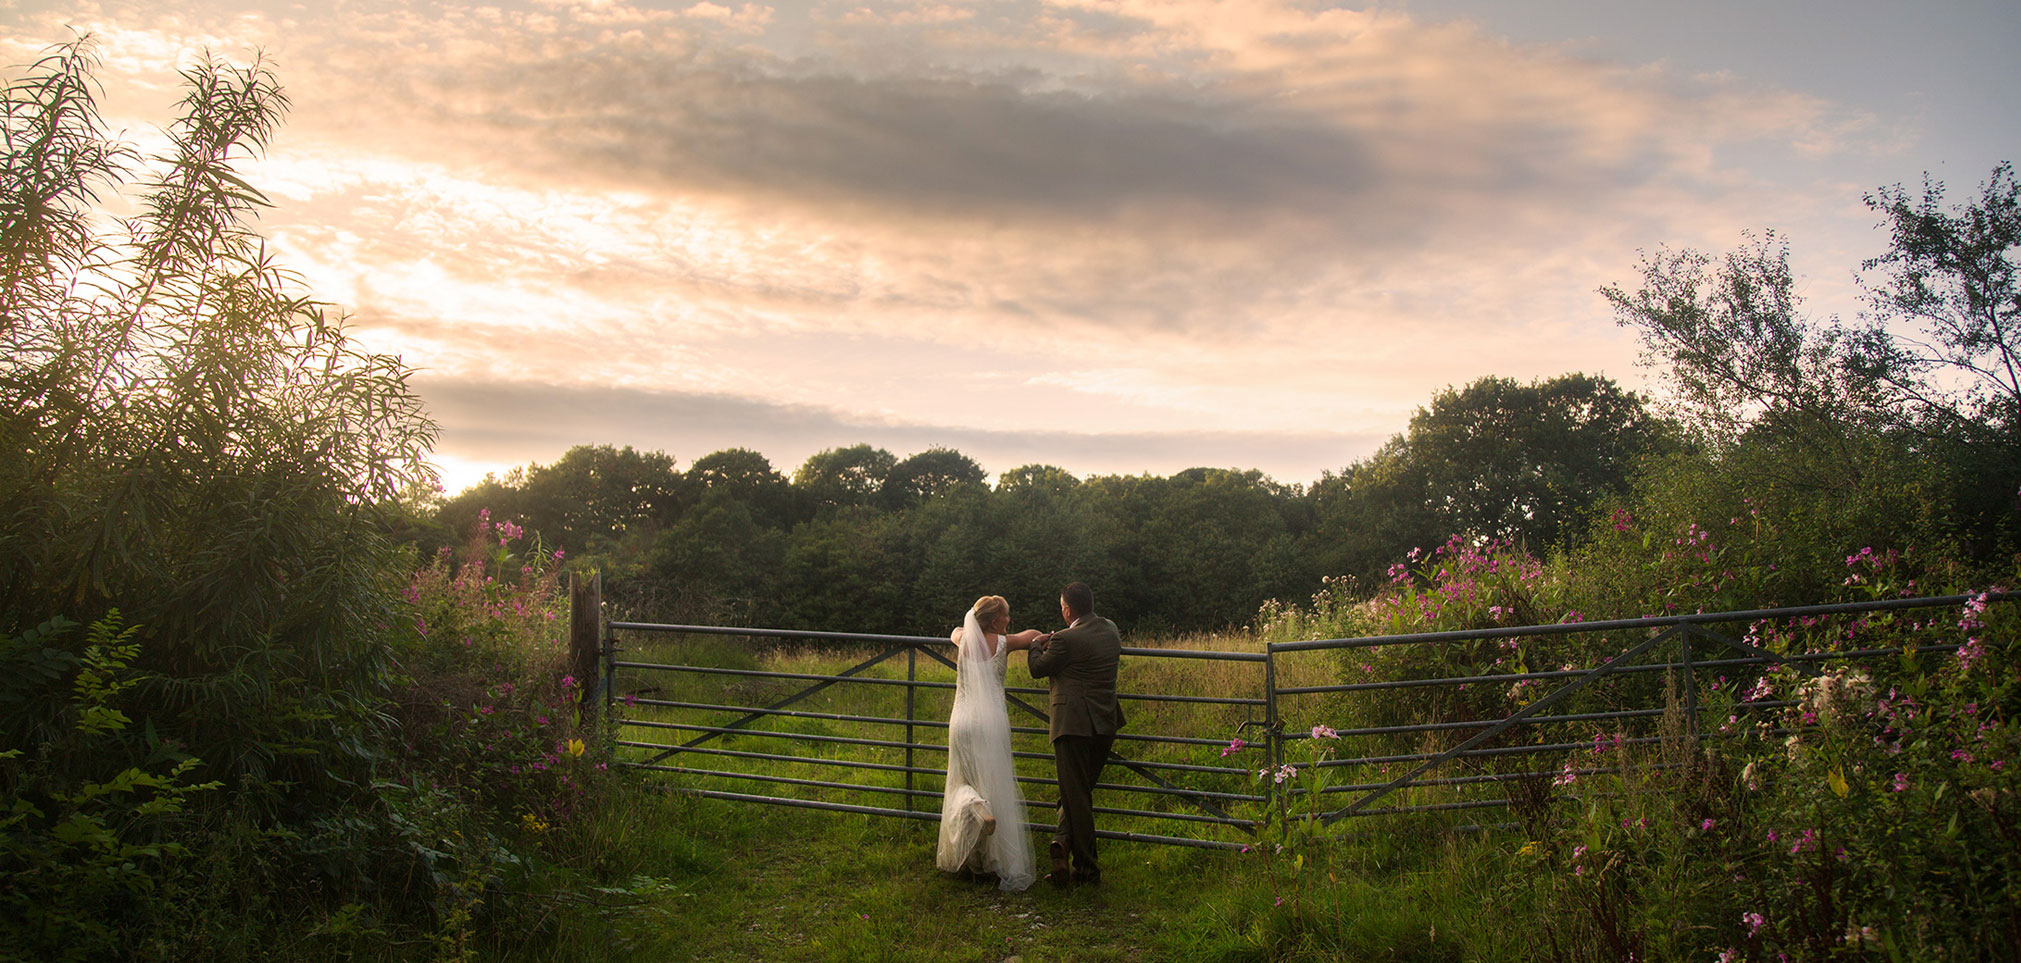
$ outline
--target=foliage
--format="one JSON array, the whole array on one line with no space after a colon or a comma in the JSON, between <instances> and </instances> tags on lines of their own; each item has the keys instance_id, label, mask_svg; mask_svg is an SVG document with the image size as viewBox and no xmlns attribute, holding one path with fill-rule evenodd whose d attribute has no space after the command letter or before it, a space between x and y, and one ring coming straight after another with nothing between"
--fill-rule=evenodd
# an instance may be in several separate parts
<instances>
[{"instance_id":1,"label":"foliage","mask_svg":"<svg viewBox=\"0 0 2021 963\"><path fill-rule=\"evenodd\" d=\"M684 475L675 469L673 457L661 452L588 445L573 447L551 465L533 464L508 472L503 480L492 478L444 502L435 512L458 532L473 524L480 510L518 519L547 543L573 557L606 552L629 538L648 539L665 520L676 517L694 501ZM449 543L427 544L432 552Z\"/></svg>"},{"instance_id":2,"label":"foliage","mask_svg":"<svg viewBox=\"0 0 2021 963\"><path fill-rule=\"evenodd\" d=\"M76 625L58 618L17 637L0 633L0 671L12 679L20 672L35 680L36 699L8 699L5 721L9 734L34 733L1 753L0 757L0 946L32 958L78 960L110 957L160 922L173 891L171 868L185 853L186 806L193 797L220 788L221 782L191 780L201 762L155 734L150 719L137 724L124 710L139 679L131 664L139 652L138 627L126 627L116 610L88 628L76 653L60 647Z\"/></svg>"},{"instance_id":3,"label":"foliage","mask_svg":"<svg viewBox=\"0 0 2021 963\"><path fill-rule=\"evenodd\" d=\"M1900 646L1899 660L1868 667L1839 666L1808 676L1784 666L1746 686L1715 687L1705 708L1730 740L1701 753L1675 724L1653 752L1620 751L1618 763L1580 779L1585 803L1570 818L1540 824L1525 853L1536 861L1525 886L1551 914L1539 920L1563 946L1584 943L1580 958L1698 959L1991 959L2015 943L2017 789L2014 662L2017 620L2011 604L1994 613L1976 600L1959 620L1881 617L1837 627L1806 620L1756 630L1774 651ZM1959 639L1966 638L1957 654L1917 653L1915 645Z\"/></svg>"},{"instance_id":4,"label":"foliage","mask_svg":"<svg viewBox=\"0 0 2021 963\"><path fill-rule=\"evenodd\" d=\"M889 451L865 443L839 449L827 449L809 457L792 477L794 485L805 492L820 510L869 505L899 462Z\"/></svg>"},{"instance_id":5,"label":"foliage","mask_svg":"<svg viewBox=\"0 0 2021 963\"><path fill-rule=\"evenodd\" d=\"M1647 362L1667 375L1681 412L1716 447L1752 444L1788 460L1787 474L1801 487L1842 496L1904 476L1915 479L1949 536L1979 561L1992 561L2021 545L2021 528L2012 511L2021 481L2021 390L2015 363L2021 344L2021 299L2013 255L2021 239L2021 190L2008 163L1995 168L1977 200L1951 212L1942 209L1942 186L1928 183L1916 201L1898 186L1866 196L1891 236L1888 251L1861 264L1870 309L1860 324L1806 317L1785 244L1771 232L1716 261L1700 252L1663 250L1643 259L1640 289L1602 288L1622 324L1637 329Z\"/></svg>"},{"instance_id":6,"label":"foliage","mask_svg":"<svg viewBox=\"0 0 2021 963\"><path fill-rule=\"evenodd\" d=\"M1621 495L1639 458L1672 446L1670 429L1647 413L1643 400L1605 379L1573 374L1528 384L1490 377L1442 394L1381 452L1308 490L1275 482L1256 470L1190 468L1167 477L1110 475L1082 480L1052 465L1027 465L1005 471L989 489L982 468L960 452L937 447L901 459L865 443L811 455L789 482L757 452L735 448L706 455L679 473L668 455L574 448L551 470L536 465L487 482L441 505L435 519L440 530L467 528L481 505L494 505L605 574L608 594L622 612L644 618L906 633L929 631L983 591L1005 594L1019 610L1046 616L1060 585L1079 580L1095 585L1102 610L1125 627L1208 631L1245 624L1266 600L1309 595L1325 572L1349 572L1365 585L1412 546L1433 543L1453 531L1499 532L1541 548L1575 534L1595 500ZM568 490L615 489L665 494L631 501L625 523L585 542L547 489L563 465L648 465L573 480Z\"/></svg>"},{"instance_id":7,"label":"foliage","mask_svg":"<svg viewBox=\"0 0 2021 963\"><path fill-rule=\"evenodd\" d=\"M396 358L361 352L347 341L342 322L302 295L247 223L267 201L233 171L272 137L287 102L263 64L240 68L208 58L184 72L181 116L168 130L166 152L143 164L105 136L95 110L90 44L81 40L58 49L6 87L5 245L0 250L0 445L17 454L0 464L0 629L22 630L62 612L96 622L117 604L142 630L140 701L153 725L225 774L269 790L267 805L301 792L346 793L338 770L371 764L352 727L371 725L382 650L375 628L387 620L401 553L381 530L373 504L390 501L417 475L432 432ZM112 219L115 192L138 213Z\"/></svg>"},{"instance_id":8,"label":"foliage","mask_svg":"<svg viewBox=\"0 0 2021 963\"><path fill-rule=\"evenodd\" d=\"M1327 571L1369 580L1410 548L1434 544L1453 534L1525 545L1538 552L1571 539L1596 501L1624 494L1642 457L1674 448L1673 430L1648 412L1643 399L1605 379L1580 373L1525 384L1497 377L1482 378L1461 389L1448 388L1413 415L1408 428L1371 457L1321 481L1312 490L1318 516L1317 553L1328 562Z\"/></svg>"}]
</instances>

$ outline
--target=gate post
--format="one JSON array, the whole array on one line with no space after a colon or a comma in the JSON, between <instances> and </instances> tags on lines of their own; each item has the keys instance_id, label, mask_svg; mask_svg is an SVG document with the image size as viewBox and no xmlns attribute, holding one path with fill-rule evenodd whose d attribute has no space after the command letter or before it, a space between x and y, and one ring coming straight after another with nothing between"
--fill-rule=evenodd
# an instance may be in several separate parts
<instances>
[{"instance_id":1,"label":"gate post","mask_svg":"<svg viewBox=\"0 0 2021 963\"><path fill-rule=\"evenodd\" d=\"M579 723L587 722L597 714L596 697L597 682L602 677L601 666L603 627L601 604L601 572L587 574L574 571L571 575L569 628L570 648L570 674L577 683L577 717Z\"/></svg>"}]
</instances>

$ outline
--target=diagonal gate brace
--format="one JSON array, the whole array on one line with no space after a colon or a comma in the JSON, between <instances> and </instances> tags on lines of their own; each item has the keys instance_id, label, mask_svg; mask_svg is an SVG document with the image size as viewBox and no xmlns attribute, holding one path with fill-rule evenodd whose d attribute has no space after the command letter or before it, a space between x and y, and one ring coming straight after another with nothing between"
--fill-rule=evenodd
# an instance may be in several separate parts
<instances>
[{"instance_id":1,"label":"diagonal gate brace","mask_svg":"<svg viewBox=\"0 0 2021 963\"><path fill-rule=\"evenodd\" d=\"M1182 787L1177 786L1157 775L1154 771L1139 766L1136 762L1112 751L1108 762L1120 765L1137 774L1158 787L1175 791L1190 803L1210 815L1224 819L1235 818L1207 800L1191 795ZM1049 715L1017 697L1006 693L1007 702L1024 710L1036 718L1049 724ZM953 662L936 651L922 649L928 656L951 668L957 668Z\"/></svg>"},{"instance_id":2,"label":"diagonal gate brace","mask_svg":"<svg viewBox=\"0 0 2021 963\"><path fill-rule=\"evenodd\" d=\"M825 689L847 677L854 676L908 649L910 646L897 646L840 673L838 678L825 680L778 701L761 710L754 711L724 727L726 729L740 729L766 717L775 711L789 706ZM726 734L722 732L711 732L700 735L677 747L670 747L645 762L646 766L657 763L673 754Z\"/></svg>"}]
</instances>

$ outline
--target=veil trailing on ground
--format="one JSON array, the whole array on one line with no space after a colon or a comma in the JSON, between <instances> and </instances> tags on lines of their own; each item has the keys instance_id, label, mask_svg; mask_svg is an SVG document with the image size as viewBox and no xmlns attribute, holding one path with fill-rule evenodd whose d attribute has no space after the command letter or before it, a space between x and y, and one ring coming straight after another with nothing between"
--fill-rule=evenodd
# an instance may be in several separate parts
<instances>
[{"instance_id":1,"label":"veil trailing on ground","mask_svg":"<svg viewBox=\"0 0 2021 963\"><path fill-rule=\"evenodd\" d=\"M1035 865L1015 776L1000 651L1005 642L985 636L972 609L967 613L957 655L957 689L949 725L947 774L937 852L937 867L950 872L966 869L997 873L1001 890L1023 890L1036 879Z\"/></svg>"}]
</instances>

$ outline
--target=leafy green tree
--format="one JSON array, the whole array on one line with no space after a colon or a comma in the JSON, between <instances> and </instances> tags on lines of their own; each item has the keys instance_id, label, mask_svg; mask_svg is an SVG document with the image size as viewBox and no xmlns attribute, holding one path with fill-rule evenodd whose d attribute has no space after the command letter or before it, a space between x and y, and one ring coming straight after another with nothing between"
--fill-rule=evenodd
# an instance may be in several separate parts
<instances>
[{"instance_id":1,"label":"leafy green tree","mask_svg":"<svg viewBox=\"0 0 2021 963\"><path fill-rule=\"evenodd\" d=\"M1638 396L1601 377L1575 373L1527 383L1490 375L1459 389L1447 388L1414 414L1407 429L1370 456L1339 474L1327 474L1312 488L1311 505L1316 517L1311 551L1326 571L1351 575L1367 587L1414 549L1430 551L1451 536L1549 546L1564 543L1582 530L1587 516L1598 501L1627 494L1641 458L1673 447L1676 434L1667 423L1651 414Z\"/></svg>"},{"instance_id":2,"label":"leafy green tree","mask_svg":"<svg viewBox=\"0 0 2021 963\"><path fill-rule=\"evenodd\" d=\"M792 483L810 498L818 511L871 504L898 461L890 452L866 443L842 448L824 450L809 457L795 473Z\"/></svg>"},{"instance_id":3,"label":"leafy green tree","mask_svg":"<svg viewBox=\"0 0 2021 963\"><path fill-rule=\"evenodd\" d=\"M1147 494L1154 494L1145 523L1135 532L1135 547L1142 576L1139 618L1146 625L1210 629L1244 625L1281 584L1266 584L1264 579L1283 580L1283 546L1289 535L1280 505L1287 497L1259 472L1196 468L1178 473ZM1267 556L1273 564L1259 569L1258 561Z\"/></svg>"},{"instance_id":4,"label":"leafy green tree","mask_svg":"<svg viewBox=\"0 0 2021 963\"><path fill-rule=\"evenodd\" d=\"M630 447L574 446L552 465L528 467L520 486L524 526L540 533L549 545L561 547L574 556L616 542L635 531L649 536L663 520L675 517L688 497L683 474L675 469L673 457L661 451L639 452Z\"/></svg>"},{"instance_id":5,"label":"leafy green tree","mask_svg":"<svg viewBox=\"0 0 2021 963\"><path fill-rule=\"evenodd\" d=\"M1650 416L1640 398L1606 378L1574 373L1526 384L1499 377L1484 377L1459 390L1445 389L1411 419L1407 439L1410 456L1420 464L1425 502L1451 533L1542 546L1558 544L1581 524L1594 501L1626 492L1637 458L1661 446L1668 430L1661 421Z\"/></svg>"},{"instance_id":6,"label":"leafy green tree","mask_svg":"<svg viewBox=\"0 0 2021 963\"><path fill-rule=\"evenodd\" d=\"M2021 246L2021 189L2011 163L2001 163L1982 186L1979 199L1954 212L1942 209L1944 186L1926 179L1922 196L1914 200L1898 185L1866 196L1867 207L1881 214L1892 238L1888 252L1862 263L1863 270L1881 275L1867 278L1870 322L1853 336L1851 359L1892 390L1883 400L1930 421L1992 432L1990 443L2014 449L2016 420L2021 420L2021 276L2017 276L2015 253Z\"/></svg>"},{"instance_id":7,"label":"leafy green tree","mask_svg":"<svg viewBox=\"0 0 2021 963\"><path fill-rule=\"evenodd\" d=\"M1659 250L1640 264L1641 285L1632 295L1617 285L1600 289L1614 309L1619 323L1636 328L1642 340L1643 362L1663 374L1682 413L1708 442L1729 443L1761 419L1771 417L1795 426L1833 418L1863 417L1874 408L1873 384L1841 364L1842 331L1835 319L1823 324L1804 318L1786 242L1770 231L1717 260L1696 251Z\"/></svg>"},{"instance_id":8,"label":"leafy green tree","mask_svg":"<svg viewBox=\"0 0 2021 963\"><path fill-rule=\"evenodd\" d=\"M1038 491L1057 493L1071 491L1080 484L1080 480L1070 473L1056 466L1039 464L1031 464L1012 469L999 475L996 490L1001 493L1020 493Z\"/></svg>"},{"instance_id":9,"label":"leafy green tree","mask_svg":"<svg viewBox=\"0 0 2021 963\"><path fill-rule=\"evenodd\" d=\"M685 475L697 493L721 491L750 506L759 522L770 527L787 527L803 517L798 496L787 481L762 454L748 449L736 448L711 453L696 460Z\"/></svg>"},{"instance_id":10,"label":"leafy green tree","mask_svg":"<svg viewBox=\"0 0 2021 963\"><path fill-rule=\"evenodd\" d=\"M2016 253L2021 247L2021 191L2011 163L2001 163L1982 185L1978 199L1950 212L1942 208L1943 185L1926 180L1921 198L1915 201L1899 186L1867 196L1866 203L1882 215L1892 238L1888 253L1864 262L1870 310L1866 325L1851 338L1850 361L1887 386L1886 404L1907 415L1925 438L1917 447L1938 462L1956 467L1947 477L1957 530L1969 554L1991 558L2021 545L2021 351L2021 277L2017 277Z\"/></svg>"},{"instance_id":11,"label":"leafy green tree","mask_svg":"<svg viewBox=\"0 0 2021 963\"><path fill-rule=\"evenodd\" d=\"M887 508L900 508L915 504L958 485L981 484L987 473L975 462L956 450L936 447L910 456L892 467L880 486L880 499Z\"/></svg>"},{"instance_id":12,"label":"leafy green tree","mask_svg":"<svg viewBox=\"0 0 2021 963\"><path fill-rule=\"evenodd\" d=\"M1622 324L1638 329L1648 363L1668 376L1684 414L1717 449L1746 444L1773 449L1785 481L1815 499L1851 500L1908 478L1941 504L1936 525L1923 539L1955 538L1980 560L1998 557L2021 540L2021 525L2011 508L2021 482L2021 366L2016 366L2021 303L2012 254L2021 239L2021 193L2009 164L2001 164L1984 185L1977 200L1951 212L1942 208L1942 187L1927 182L1919 200L1897 186L1866 197L1890 233L1889 251L1862 264L1870 311L1860 324L1806 317L1784 245L1770 235L1718 260L1693 252L1663 252L1644 260L1640 289L1602 288Z\"/></svg>"},{"instance_id":13,"label":"leafy green tree","mask_svg":"<svg viewBox=\"0 0 2021 963\"><path fill-rule=\"evenodd\" d=\"M90 623L116 607L142 629L137 695L159 734L176 738L239 787L261 787L277 798L312 790L346 791L332 776L371 752L355 735L375 723L369 699L385 669L379 628L388 622L407 556L383 533L377 511L426 475L425 455L434 432L398 358L361 351L346 338L343 321L303 294L248 223L269 202L235 173L235 165L265 148L287 104L268 69L206 60L183 72L184 98L163 153L144 164L105 136L93 102L92 53L81 40L52 52L4 91L6 171L0 190L0 446L11 453L0 469L0 632L17 632L61 613Z\"/></svg>"},{"instance_id":14,"label":"leafy green tree","mask_svg":"<svg viewBox=\"0 0 2021 963\"><path fill-rule=\"evenodd\" d=\"M1120 539L1115 522L1096 511L1087 491L1073 475L1053 466L1027 465L1002 474L989 505L993 520L989 588L1012 602L1014 622L1020 627L1051 627L1056 624L1059 589L1072 581L1084 581L1096 588L1098 606L1104 615L1133 625L1135 614L1119 584L1106 547Z\"/></svg>"}]
</instances>

